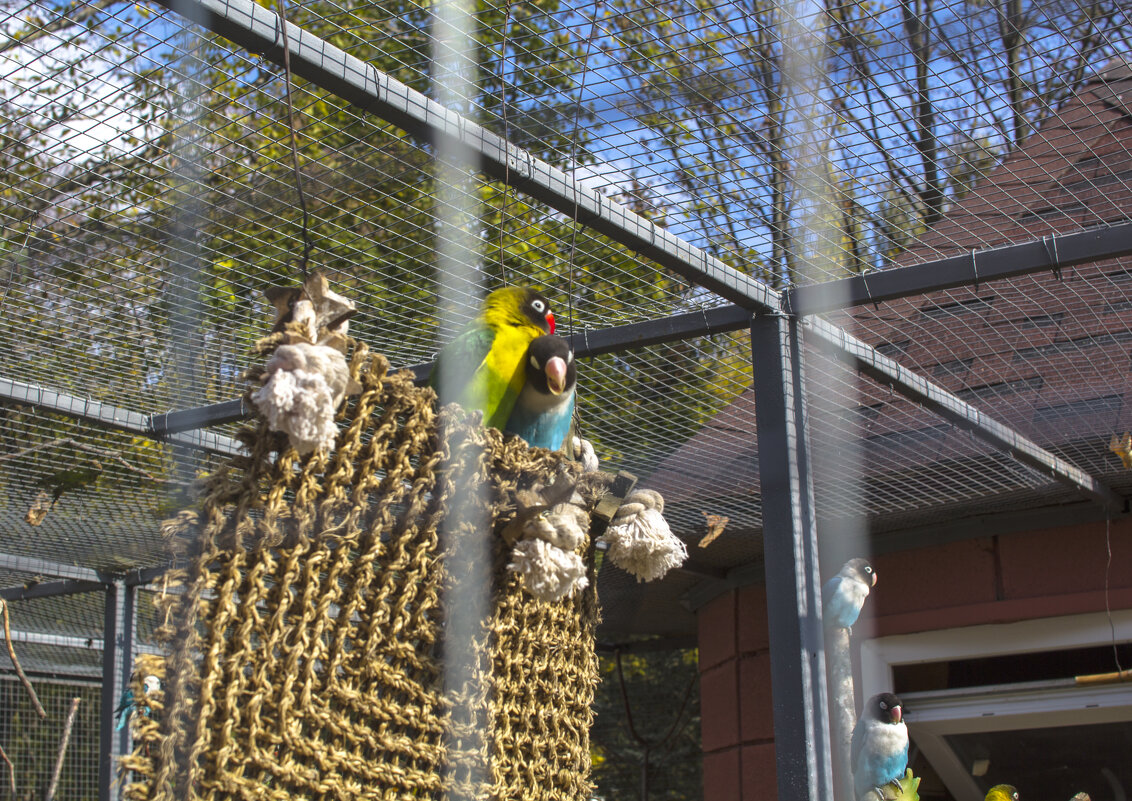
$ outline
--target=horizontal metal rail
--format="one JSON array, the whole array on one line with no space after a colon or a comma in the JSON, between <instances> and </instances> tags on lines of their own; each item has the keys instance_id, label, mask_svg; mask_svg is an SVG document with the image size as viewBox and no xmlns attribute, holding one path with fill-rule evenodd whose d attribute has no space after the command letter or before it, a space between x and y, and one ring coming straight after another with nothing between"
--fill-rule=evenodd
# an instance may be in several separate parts
<instances>
[{"instance_id":1,"label":"horizontal metal rail","mask_svg":"<svg viewBox=\"0 0 1132 801\"><path fill-rule=\"evenodd\" d=\"M777 290L737 270L621 204L584 185L580 179L557 168L366 63L296 25L287 22L290 72L397 126L424 143L437 144L445 152L526 194L737 304L752 310L778 310L782 302ZM283 65L282 38L278 14L252 0L156 0L160 4L276 64Z\"/></svg>"},{"instance_id":2,"label":"horizontal metal rail","mask_svg":"<svg viewBox=\"0 0 1132 801\"><path fill-rule=\"evenodd\" d=\"M83 649L86 650L103 651L103 637L82 638L71 635L64 635L51 633L20 631L11 631L12 641L16 643L31 644Z\"/></svg>"},{"instance_id":3,"label":"horizontal metal rail","mask_svg":"<svg viewBox=\"0 0 1132 801\"><path fill-rule=\"evenodd\" d=\"M683 313L647 321L602 329L580 331L568 336L577 357L581 358L613 353L696 337L747 329L751 321L751 313L738 305L726 306ZM159 436L237 421L251 415L253 410L248 409L240 398L215 404L151 416L148 423L154 435ZM417 384L427 383L432 371L432 362L406 367L414 373Z\"/></svg>"},{"instance_id":4,"label":"horizontal metal rail","mask_svg":"<svg viewBox=\"0 0 1132 801\"><path fill-rule=\"evenodd\" d=\"M803 322L809 340L848 357L859 371L928 409L997 448L1011 454L1024 464L1078 490L1111 511L1122 514L1125 510L1127 500L1089 474L1047 450L948 391L906 368L839 328L817 317L810 317Z\"/></svg>"},{"instance_id":5,"label":"horizontal metal rail","mask_svg":"<svg viewBox=\"0 0 1132 801\"><path fill-rule=\"evenodd\" d=\"M976 286L982 282L1091 263L1132 254L1132 223L1120 223L1101 228L1053 235L1025 242L974 251L962 255L815 284L795 287L785 293L784 306L790 313L804 315L912 296L962 286Z\"/></svg>"},{"instance_id":6,"label":"horizontal metal rail","mask_svg":"<svg viewBox=\"0 0 1132 801\"><path fill-rule=\"evenodd\" d=\"M23 586L0 589L0 598L9 601L15 601L103 591L107 588L105 582L73 579L62 579L64 580L34 583Z\"/></svg>"},{"instance_id":7,"label":"horizontal metal rail","mask_svg":"<svg viewBox=\"0 0 1132 801\"><path fill-rule=\"evenodd\" d=\"M236 440L216 433L204 431L166 434L154 431L151 425L151 416L138 412L36 385L0 377L0 403L24 405L93 423L107 428L150 437L173 444L206 451L225 456L239 455L243 449Z\"/></svg>"},{"instance_id":8,"label":"horizontal metal rail","mask_svg":"<svg viewBox=\"0 0 1132 801\"><path fill-rule=\"evenodd\" d=\"M0 569L26 573L36 576L63 579L70 579L97 582L102 580L101 575L95 569L61 563L38 558L0 553Z\"/></svg>"}]
</instances>

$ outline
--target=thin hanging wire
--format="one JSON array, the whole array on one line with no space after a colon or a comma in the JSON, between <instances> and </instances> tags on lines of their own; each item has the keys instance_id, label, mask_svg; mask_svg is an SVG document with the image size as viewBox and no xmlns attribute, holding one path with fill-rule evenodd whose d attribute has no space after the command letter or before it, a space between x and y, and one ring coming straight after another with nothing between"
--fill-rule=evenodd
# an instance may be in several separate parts
<instances>
[{"instance_id":1,"label":"thin hanging wire","mask_svg":"<svg viewBox=\"0 0 1132 801\"><path fill-rule=\"evenodd\" d=\"M590 70L589 63L592 46L597 34L598 14L602 0L595 0L591 19L591 23L583 51L582 72L577 103L574 110L573 129L570 141L570 162L572 173L577 174L577 156L581 111L584 102L586 85ZM568 286L567 290L568 310L569 333L574 334L574 271L577 235L579 226L578 217L578 204L575 198L568 261Z\"/></svg>"},{"instance_id":2,"label":"thin hanging wire","mask_svg":"<svg viewBox=\"0 0 1132 801\"><path fill-rule=\"evenodd\" d=\"M508 115L506 66L509 43L509 33L512 16L512 3L507 1L501 36L499 72L499 84L501 115L505 148L510 144L510 131ZM504 285L511 285L507 271L506 258L504 246L506 216L514 191L510 185L510 160L504 157L505 176L503 186L503 201L500 209L498 246L501 277Z\"/></svg>"},{"instance_id":3,"label":"thin hanging wire","mask_svg":"<svg viewBox=\"0 0 1132 801\"><path fill-rule=\"evenodd\" d=\"M1106 613L1111 633L1113 654L1118 674L1123 674L1123 670L1119 655L1115 625L1113 619L1109 596L1110 578L1110 571L1112 560L1111 533L1110 531L1111 517L1106 515L1106 524L1105 535L1107 558L1104 576L1104 596Z\"/></svg>"},{"instance_id":4,"label":"thin hanging wire","mask_svg":"<svg viewBox=\"0 0 1132 801\"><path fill-rule=\"evenodd\" d=\"M602 0L595 0L591 18L591 23L583 51L582 71L577 102L574 112L573 129L570 139L570 163L573 174L577 174L577 156L581 111L585 98L586 81L590 71L589 62L592 46L596 37L599 12ZM578 218L578 206L575 198L567 267L568 275L567 289L568 319L569 330L571 335L575 333L574 310L575 257L577 237L579 225ZM577 437L584 439L585 435L580 410L580 406L576 404L573 416L573 428ZM571 448L573 443L567 443Z\"/></svg>"},{"instance_id":5,"label":"thin hanging wire","mask_svg":"<svg viewBox=\"0 0 1132 801\"><path fill-rule=\"evenodd\" d=\"M283 61L285 77L285 97L287 108L287 119L290 137L293 172L302 216L302 232L303 249L299 266L304 283L308 275L309 256L313 248L309 230L309 214L304 191L299 159L292 93L292 75L290 63L290 51L284 0L277 0L277 14L279 19L283 48Z\"/></svg>"}]
</instances>

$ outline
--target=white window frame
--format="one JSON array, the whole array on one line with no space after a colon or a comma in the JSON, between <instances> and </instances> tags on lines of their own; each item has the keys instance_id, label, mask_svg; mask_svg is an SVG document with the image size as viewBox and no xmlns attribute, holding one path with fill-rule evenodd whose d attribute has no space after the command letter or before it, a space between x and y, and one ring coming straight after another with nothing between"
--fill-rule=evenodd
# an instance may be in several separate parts
<instances>
[{"instance_id":1,"label":"white window frame","mask_svg":"<svg viewBox=\"0 0 1132 801\"><path fill-rule=\"evenodd\" d=\"M931 763L957 801L982 801L983 797L970 773L971 766L962 764L943 738L949 734L1124 721L1132 720L1132 683L1079 685L1063 680L903 694L908 711L907 719L913 742ZM982 625L868 639L861 644L861 699L892 689L894 666L1019 654L1110 645L1114 635L1117 642L1132 640L1132 610L1122 610L1105 613L1066 616L1004 624Z\"/></svg>"}]
</instances>

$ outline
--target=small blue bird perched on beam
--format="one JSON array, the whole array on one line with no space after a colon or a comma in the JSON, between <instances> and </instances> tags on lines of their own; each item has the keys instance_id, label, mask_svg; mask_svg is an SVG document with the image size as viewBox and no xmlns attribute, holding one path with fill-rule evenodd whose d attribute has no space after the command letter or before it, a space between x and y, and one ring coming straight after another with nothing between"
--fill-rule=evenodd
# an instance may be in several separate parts
<instances>
[{"instance_id":1,"label":"small blue bird perched on beam","mask_svg":"<svg viewBox=\"0 0 1132 801\"><path fill-rule=\"evenodd\" d=\"M565 338L553 335L536 337L528 346L525 364L525 381L505 426L504 430L521 436L530 446L560 450L570 432L575 402L576 368L572 349Z\"/></svg>"},{"instance_id":2,"label":"small blue bird perched on beam","mask_svg":"<svg viewBox=\"0 0 1132 801\"><path fill-rule=\"evenodd\" d=\"M883 801L883 785L897 783L905 776L908 761L909 741L907 726L902 719L902 703L896 695L887 692L875 695L868 700L853 731L850 745L855 797L859 801L866 793L873 792Z\"/></svg>"},{"instance_id":3,"label":"small blue bird perched on beam","mask_svg":"<svg viewBox=\"0 0 1132 801\"><path fill-rule=\"evenodd\" d=\"M872 586L877 583L877 574L869 562L863 558L855 558L848 561L837 574L823 585L823 622L826 627L850 629L857 620Z\"/></svg>"}]
</instances>

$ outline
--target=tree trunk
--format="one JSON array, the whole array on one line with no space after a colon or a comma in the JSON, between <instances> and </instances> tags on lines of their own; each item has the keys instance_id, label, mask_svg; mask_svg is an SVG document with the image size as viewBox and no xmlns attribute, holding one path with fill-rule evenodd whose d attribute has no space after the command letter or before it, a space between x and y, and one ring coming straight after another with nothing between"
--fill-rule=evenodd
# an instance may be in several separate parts
<instances>
[{"instance_id":1,"label":"tree trunk","mask_svg":"<svg viewBox=\"0 0 1132 801\"><path fill-rule=\"evenodd\" d=\"M923 180L918 191L923 209L923 222L929 228L941 219L944 195L939 170L939 149L935 131L935 109L930 95L929 78L929 64L931 49L928 25L925 20L930 14L930 0L902 0L902 6L904 25L914 63L915 79L914 113L915 119L915 146L920 156L923 173Z\"/></svg>"}]
</instances>

